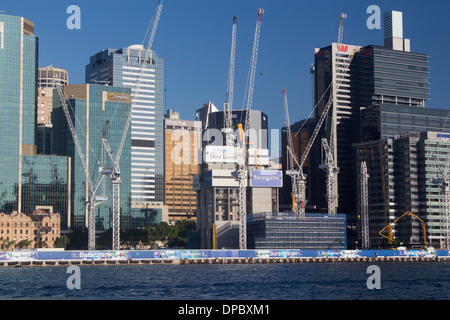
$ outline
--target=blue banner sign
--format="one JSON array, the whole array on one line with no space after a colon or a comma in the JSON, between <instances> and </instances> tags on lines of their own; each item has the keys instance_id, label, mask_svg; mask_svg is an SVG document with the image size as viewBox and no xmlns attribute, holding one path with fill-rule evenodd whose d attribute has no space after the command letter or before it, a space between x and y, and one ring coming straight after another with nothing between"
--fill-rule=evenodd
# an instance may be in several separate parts
<instances>
[{"instance_id":1,"label":"blue banner sign","mask_svg":"<svg viewBox=\"0 0 450 320\"><path fill-rule=\"evenodd\" d=\"M450 256L450 250L436 250L432 249L424 250L329 250L269 249L229 250L150 250L108 251L40 251L36 250L32 250L0 252L0 261L31 261L92 260L133 260L156 259L160 260L183 259L204 259L227 258L304 258L312 257L335 258L374 257L429 257Z\"/></svg>"},{"instance_id":2,"label":"blue banner sign","mask_svg":"<svg viewBox=\"0 0 450 320\"><path fill-rule=\"evenodd\" d=\"M272 170L255 170L250 172L250 186L253 187L275 187L279 188L283 187L282 171Z\"/></svg>"}]
</instances>

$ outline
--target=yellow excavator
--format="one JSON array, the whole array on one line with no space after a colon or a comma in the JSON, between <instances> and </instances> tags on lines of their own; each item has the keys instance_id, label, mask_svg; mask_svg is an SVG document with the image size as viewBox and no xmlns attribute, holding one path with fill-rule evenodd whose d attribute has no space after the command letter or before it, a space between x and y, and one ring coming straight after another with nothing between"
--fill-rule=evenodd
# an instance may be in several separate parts
<instances>
[{"instance_id":1,"label":"yellow excavator","mask_svg":"<svg viewBox=\"0 0 450 320\"><path fill-rule=\"evenodd\" d=\"M401 215L401 216L390 223L379 232L379 236L380 235L385 238L388 239L388 243L391 245L393 242L393 237L392 228L399 220L408 215L420 221L422 226L423 234L424 245L424 249L427 249L426 242L427 244L426 237L426 233L425 222L416 215L409 211L408 211ZM388 234L387 236L382 233L387 229L388 230Z\"/></svg>"}]
</instances>

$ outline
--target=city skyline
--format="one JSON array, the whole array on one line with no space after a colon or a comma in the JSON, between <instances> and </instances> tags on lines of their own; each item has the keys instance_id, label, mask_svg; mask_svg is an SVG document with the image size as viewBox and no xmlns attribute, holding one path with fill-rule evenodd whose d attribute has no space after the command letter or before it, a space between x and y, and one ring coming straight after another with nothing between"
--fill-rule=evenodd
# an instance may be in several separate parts
<instances>
[{"instance_id":1,"label":"city skyline","mask_svg":"<svg viewBox=\"0 0 450 320\"><path fill-rule=\"evenodd\" d=\"M269 116L269 129L278 129L284 126L284 116L279 110L282 106L282 89L287 88L290 104L290 115L292 122L308 118L313 107L312 96L312 81L309 69L314 59L314 49L323 47L337 41L340 12L346 12L348 16L345 22L344 43L364 46L372 44L383 45L383 22L380 29L369 30L366 23L371 15L365 12L370 5L378 5L382 13L391 10L403 11L404 21L404 35L411 40L411 51L430 55L430 98L425 107L448 109L445 97L445 53L450 45L444 42L439 44L435 39L443 39L450 28L450 22L443 16L450 4L443 2L428 7L419 1L409 1L407 5L399 1L356 2L346 1L337 3L328 1L318 4L311 1L224 1L196 1L193 7L193 1L166 0L153 47L155 51L165 62L165 88L166 92L165 111L170 108L177 112L186 120L194 119L196 110L209 100L221 111L225 98L231 40L232 17L237 14L238 20L234 109L242 109L258 6L266 9L263 17L254 96L252 109L264 111ZM40 3L27 2L27 6L13 2L5 3L0 9L7 15L23 16L35 23L36 34L39 38L39 67L52 65L69 70L71 84L85 84L85 66L93 54L106 48L117 48L141 43L157 3L156 1L134 1L137 5L122 4L114 1L105 6L101 2L89 3L85 1L64 1ZM65 24L70 15L65 12L70 5L78 5L81 10L81 30L69 30ZM50 10L50 15L43 13Z\"/></svg>"}]
</instances>

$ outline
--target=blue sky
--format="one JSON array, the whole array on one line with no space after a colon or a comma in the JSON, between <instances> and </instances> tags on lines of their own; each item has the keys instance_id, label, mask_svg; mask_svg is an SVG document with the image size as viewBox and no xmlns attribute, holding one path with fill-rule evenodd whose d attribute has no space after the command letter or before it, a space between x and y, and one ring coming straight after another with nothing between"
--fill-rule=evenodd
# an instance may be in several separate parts
<instances>
[{"instance_id":1,"label":"blue sky","mask_svg":"<svg viewBox=\"0 0 450 320\"><path fill-rule=\"evenodd\" d=\"M238 20L234 109L242 109L258 8L264 8L253 104L253 109L263 110L268 116L270 129L280 128L284 123L282 89L287 88L291 123L308 117L313 107L312 96L312 80L309 71L315 48L323 47L337 41L340 11L348 14L345 26L344 43L359 45L383 45L383 30L369 30L365 24L370 15L366 13L368 5L378 5L382 11L397 10L403 12L405 38L411 39L412 52L424 53L430 55L430 75L431 99L426 106L449 110L450 104L447 96L450 67L449 59L450 3L444 0L437 1L327 0L166 0L153 47L156 53L165 60L165 88L167 92L166 106L181 113L182 119L194 120L196 110L209 100L222 110L226 92L231 41L232 16L237 14ZM149 23L156 7L157 0L102 1L67 0L5 0L0 3L0 9L11 15L23 16L35 23L35 33L40 39L39 66L55 65L69 70L71 84L84 83L85 67L91 55L108 48L119 48L142 42ZM81 10L81 30L68 30L65 24L69 16L65 11L69 5L78 5Z\"/></svg>"}]
</instances>

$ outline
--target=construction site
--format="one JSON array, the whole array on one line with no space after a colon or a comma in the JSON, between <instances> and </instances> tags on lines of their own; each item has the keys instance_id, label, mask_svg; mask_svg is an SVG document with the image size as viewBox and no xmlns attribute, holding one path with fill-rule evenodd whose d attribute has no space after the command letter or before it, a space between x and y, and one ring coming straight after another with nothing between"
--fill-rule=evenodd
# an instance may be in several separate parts
<instances>
[{"instance_id":1,"label":"construction site","mask_svg":"<svg viewBox=\"0 0 450 320\"><path fill-rule=\"evenodd\" d=\"M280 88L280 97L284 107L285 123L282 147L282 169L273 165L269 156L268 138L252 135L251 130L264 128L265 114L252 108L259 47L264 9L258 8L244 106L238 110L233 109L238 16L233 16L231 50L225 103L222 111L207 103L199 112L204 132L210 129L220 129L223 135L223 147L203 140L202 151L205 160L200 166L200 174L194 177L194 189L197 193L197 229L200 236L200 249L264 249L335 250L385 248L449 249L449 191L448 174L450 163L450 153L427 153L424 165L440 170L432 178L429 171L412 173L412 165L402 186L415 180L422 174L427 184L433 184L433 192L441 196L435 211L429 212L428 200L418 197L401 206L397 190L387 190L386 184L373 187L372 181L380 178L398 180L394 170L397 164L381 163L381 167L374 164L373 151L366 148L379 149L385 139L401 139L384 134L379 127L376 138L365 139L369 129L352 131L355 122L358 126L387 104L403 102L410 107L423 107L425 99L380 95L381 102L360 104L355 114L352 95L355 80L361 88L366 78L352 66L367 62L379 50L381 55L390 50L409 55L409 40L404 38L400 49L397 40L388 38L391 48L385 49L348 45L344 44L344 26L347 16L344 12L340 16L337 42L326 48L315 50L316 65L310 70L315 78L315 102L313 123L306 127L306 120L294 133L291 128L287 90ZM106 136L102 137L102 145L108 156L98 167L98 179L94 181L74 124L72 107L62 85L57 86L57 91L78 156L86 176L86 224L89 230L88 249L95 251L96 223L96 208L109 198L98 187L108 178L112 187L112 250L120 250L121 210L120 200L122 179L120 164L122 153L126 144L136 100L143 88L144 68L142 64L136 85L131 91L130 107L119 143L113 150ZM144 54L141 60L152 61L152 47L164 2L160 0L151 22L145 47L140 48ZM218 128L211 125L212 114L223 113L223 121ZM416 133L407 137L416 139L417 144L432 139ZM288 191L290 195L289 207L283 206L281 199ZM437 142L447 149L450 143L437 135ZM375 187L383 194L377 199L373 197ZM385 205L396 202L395 209ZM411 186L417 193L420 185ZM395 19L394 13L384 19ZM386 160L392 155L386 150ZM306 128L307 135L300 135ZM410 150L417 147L409 144ZM430 163L430 155L435 162Z\"/></svg>"}]
</instances>

